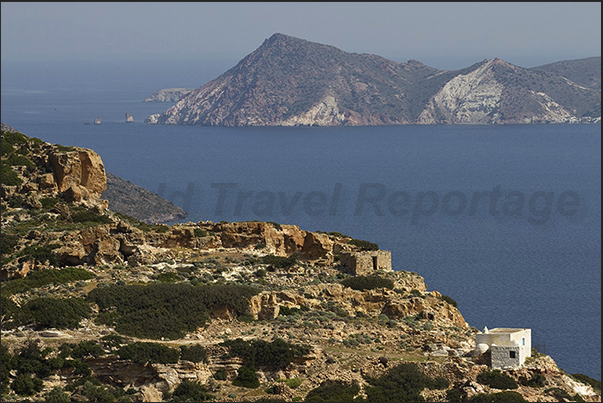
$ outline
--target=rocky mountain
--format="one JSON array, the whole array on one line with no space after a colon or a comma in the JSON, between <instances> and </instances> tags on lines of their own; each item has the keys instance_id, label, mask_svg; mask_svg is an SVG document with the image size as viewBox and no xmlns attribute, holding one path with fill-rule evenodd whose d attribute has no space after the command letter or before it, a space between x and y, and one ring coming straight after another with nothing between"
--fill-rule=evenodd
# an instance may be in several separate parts
<instances>
[{"instance_id":1,"label":"rocky mountain","mask_svg":"<svg viewBox=\"0 0 603 403\"><path fill-rule=\"evenodd\" d=\"M167 89L164 89L157 91L149 96L142 101L144 102L175 102L179 101L182 97L190 93L195 89L179 88L171 88Z\"/></svg>"},{"instance_id":2,"label":"rocky mountain","mask_svg":"<svg viewBox=\"0 0 603 403\"><path fill-rule=\"evenodd\" d=\"M1 293L1 401L227 401L231 402L302 401L601 401L600 382L582 374L567 375L550 357L533 351L523 365L502 371L489 368L493 356L474 340L479 331L466 323L453 298L429 289L418 273L392 270L391 255L373 243L339 234L305 231L296 226L267 222L203 222L153 226L109 209L101 197L106 183L103 161L92 150L48 144L2 126L1 227L2 276Z\"/></svg>"},{"instance_id":3,"label":"rocky mountain","mask_svg":"<svg viewBox=\"0 0 603 403\"><path fill-rule=\"evenodd\" d=\"M442 71L413 60L401 64L375 55L349 53L328 45L319 44L281 34L274 34L257 49L239 62L236 66L184 97L160 116L154 116L149 122L163 124L238 126L349 125L450 124L586 122L600 121L601 91L591 78L596 76L597 58L581 64L586 72L578 73L578 62L572 64L576 68L547 67L527 69L497 59L484 61L458 71ZM594 86L585 86L570 80L586 78ZM562 70L577 72L569 77L562 76ZM600 74L600 57L597 66Z\"/></svg>"},{"instance_id":4,"label":"rocky mountain","mask_svg":"<svg viewBox=\"0 0 603 403\"><path fill-rule=\"evenodd\" d=\"M601 56L574 60L566 60L532 68L532 70L545 72L564 77L573 82L579 85L595 89L601 89Z\"/></svg>"},{"instance_id":5,"label":"rocky mountain","mask_svg":"<svg viewBox=\"0 0 603 403\"><path fill-rule=\"evenodd\" d=\"M108 201L108 208L113 211L122 213L135 218L139 220L150 224L157 223L173 222L185 218L187 213L181 208L152 192L142 187L136 185L111 173L107 173L107 190L100 197Z\"/></svg>"}]
</instances>

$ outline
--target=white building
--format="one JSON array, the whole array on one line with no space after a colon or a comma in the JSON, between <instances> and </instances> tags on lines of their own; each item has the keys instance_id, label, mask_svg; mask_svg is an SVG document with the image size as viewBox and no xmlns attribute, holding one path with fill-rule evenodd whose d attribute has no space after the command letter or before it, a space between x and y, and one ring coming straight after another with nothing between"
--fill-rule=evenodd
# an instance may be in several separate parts
<instances>
[{"instance_id":1,"label":"white building","mask_svg":"<svg viewBox=\"0 0 603 403\"><path fill-rule=\"evenodd\" d=\"M489 330L485 327L482 332L476 334L476 351L479 353L490 352L491 362L490 366L494 369L511 369L516 368L524 364L526 358L531 356L531 329L513 328L497 328Z\"/></svg>"}]
</instances>

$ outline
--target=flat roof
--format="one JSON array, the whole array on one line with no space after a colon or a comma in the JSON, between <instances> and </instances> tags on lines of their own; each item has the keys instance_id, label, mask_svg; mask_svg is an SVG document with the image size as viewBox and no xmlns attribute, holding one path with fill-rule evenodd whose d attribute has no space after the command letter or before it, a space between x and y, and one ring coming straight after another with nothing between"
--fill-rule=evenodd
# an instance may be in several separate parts
<instances>
[{"instance_id":1,"label":"flat roof","mask_svg":"<svg viewBox=\"0 0 603 403\"><path fill-rule=\"evenodd\" d=\"M526 330L530 330L527 328L493 328L495 329L490 329L489 328L488 333L513 333L522 331Z\"/></svg>"}]
</instances>

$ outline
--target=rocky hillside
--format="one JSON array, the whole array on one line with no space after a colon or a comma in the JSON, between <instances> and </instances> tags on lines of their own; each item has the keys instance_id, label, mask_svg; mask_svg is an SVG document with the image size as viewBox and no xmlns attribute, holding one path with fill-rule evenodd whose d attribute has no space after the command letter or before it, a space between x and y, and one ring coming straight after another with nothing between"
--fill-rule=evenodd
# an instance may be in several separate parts
<instances>
[{"instance_id":1,"label":"rocky hillside","mask_svg":"<svg viewBox=\"0 0 603 403\"><path fill-rule=\"evenodd\" d=\"M187 213L181 208L152 192L148 190L110 173L107 173L107 190L100 197L108 201L108 208L113 211L119 212L150 224L157 223L174 222L185 218Z\"/></svg>"},{"instance_id":2,"label":"rocky hillside","mask_svg":"<svg viewBox=\"0 0 603 403\"><path fill-rule=\"evenodd\" d=\"M601 56L574 60L561 61L549 64L532 68L532 70L541 71L564 77L573 82L579 85L595 89L601 89Z\"/></svg>"},{"instance_id":3,"label":"rocky hillside","mask_svg":"<svg viewBox=\"0 0 603 403\"><path fill-rule=\"evenodd\" d=\"M195 89L179 88L171 88L167 89L164 89L157 91L149 96L142 101L144 102L175 102L179 101L182 97L190 93Z\"/></svg>"},{"instance_id":4,"label":"rocky hillside","mask_svg":"<svg viewBox=\"0 0 603 403\"><path fill-rule=\"evenodd\" d=\"M489 358L474 346L477 329L467 325L453 298L429 289L418 273L377 268L353 276L343 264L343 255L379 253L377 244L339 234L305 231L296 226L265 222L202 222L171 225L150 225L106 208L108 203L99 198L104 188L102 160L93 151L47 144L15 132L2 131L2 184L1 387L2 401L233 401L540 401L600 401L600 382L581 374L566 375L550 357L535 352L520 369L492 372L486 364Z\"/></svg>"},{"instance_id":5,"label":"rocky hillside","mask_svg":"<svg viewBox=\"0 0 603 403\"><path fill-rule=\"evenodd\" d=\"M187 95L165 112L147 121L152 123L171 124L234 126L351 125L454 124L600 122L600 90L591 78L596 76L597 60L581 64L583 72L577 74L578 68L547 67L528 69L512 65L499 59L487 60L457 71L442 71L413 60L401 64L375 55L348 53L334 47L311 42L281 34L274 34L257 49L219 77ZM573 82L572 78L582 82L586 80L594 84L587 86ZM598 70L600 75L600 58L598 58Z\"/></svg>"}]
</instances>

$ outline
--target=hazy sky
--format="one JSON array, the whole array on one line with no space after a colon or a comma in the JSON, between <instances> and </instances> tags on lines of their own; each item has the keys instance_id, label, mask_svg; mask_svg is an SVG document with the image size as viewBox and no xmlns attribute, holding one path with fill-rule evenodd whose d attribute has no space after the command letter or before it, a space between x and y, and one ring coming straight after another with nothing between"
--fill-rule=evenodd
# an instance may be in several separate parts
<instances>
[{"instance_id":1,"label":"hazy sky","mask_svg":"<svg viewBox=\"0 0 603 403\"><path fill-rule=\"evenodd\" d=\"M3 61L26 60L107 60L224 59L238 60L253 51L269 36L278 32L321 43L333 45L348 52L373 53L398 61L417 59L435 67L446 68L460 68L483 59L497 57L525 67L566 59L573 59L601 55L601 3L562 2L538 3L250 3L66 3L1 2L1 56Z\"/></svg>"}]
</instances>

